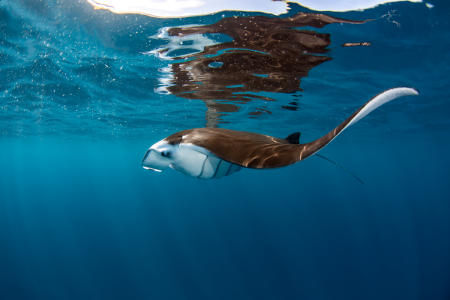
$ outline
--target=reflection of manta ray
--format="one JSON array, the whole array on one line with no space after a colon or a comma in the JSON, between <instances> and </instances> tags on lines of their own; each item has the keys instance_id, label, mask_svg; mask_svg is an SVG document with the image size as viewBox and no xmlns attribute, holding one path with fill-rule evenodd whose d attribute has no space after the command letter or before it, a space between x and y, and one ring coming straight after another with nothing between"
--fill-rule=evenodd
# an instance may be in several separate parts
<instances>
[{"instance_id":1,"label":"reflection of manta ray","mask_svg":"<svg viewBox=\"0 0 450 300\"><path fill-rule=\"evenodd\" d=\"M330 43L330 38L329 34L306 30L293 29L297 27L308 26L319 28L332 23L346 23L359 24L365 22L347 20L331 17L323 14L299 13L292 17L278 18L261 16L225 18L214 24L210 25L181 28L172 28L167 32L172 36L183 36L197 34L210 34L221 33L230 36L233 41L205 47L203 52L183 57L190 60L170 65L173 78L166 89L172 94L189 99L203 99L208 107L208 127L216 127L220 113L237 111L238 107L234 104L219 102L224 100L229 102L242 103L255 99L270 100L274 99L253 94L261 91L283 93L293 93L300 90L300 80L307 75L312 68L332 58L322 55L327 52L327 48ZM294 101L287 109L295 110L297 105Z\"/></svg>"},{"instance_id":2,"label":"reflection of manta ray","mask_svg":"<svg viewBox=\"0 0 450 300\"><path fill-rule=\"evenodd\" d=\"M381 105L402 96L419 95L415 89L402 87L388 90L371 99L332 131L320 138L312 142L304 144L299 144L299 133L294 133L283 139L260 134L215 128L202 128L186 130L176 133L162 140L150 147L143 159L143 167L149 169L160 171L165 168L169 167L188 175L200 178L217 178L229 175L237 171L242 167L255 168L259 169L283 167L300 161L316 153L330 142L345 129L358 121Z\"/></svg>"}]
</instances>

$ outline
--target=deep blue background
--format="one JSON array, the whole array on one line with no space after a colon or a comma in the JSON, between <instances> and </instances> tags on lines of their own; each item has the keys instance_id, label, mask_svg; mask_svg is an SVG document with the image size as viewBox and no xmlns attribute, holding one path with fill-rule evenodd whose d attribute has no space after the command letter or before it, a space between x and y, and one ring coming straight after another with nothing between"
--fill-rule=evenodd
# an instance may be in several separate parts
<instances>
[{"instance_id":1,"label":"deep blue background","mask_svg":"<svg viewBox=\"0 0 450 300\"><path fill-rule=\"evenodd\" d=\"M161 27L216 22L222 14L187 19L161 20L140 16L119 16L103 11L94 11L84 3L57 1L3 1L0 8L0 299L365 299L450 299L450 255L449 116L449 8L437 2L432 10L423 4L397 3L361 12L333 15L355 19L376 18L365 25L330 25L321 30L332 34L330 54L334 59L318 67L303 82L299 112L287 111L279 108L295 96L279 95L276 102L264 103L274 114L250 119L247 114L257 103L244 104L240 112L225 117L231 122L221 127L256 131L281 136L300 130L304 141L315 139L330 130L367 99L386 88L403 85L420 89L421 96L400 99L383 107L347 131L322 152L365 180L363 186L342 170L316 157L286 168L267 171L243 170L230 177L211 181L193 179L171 171L158 174L141 169L140 162L148 146L171 133L186 128L204 126L204 104L200 101L191 101L153 92L166 62L142 53L160 47L167 41L151 38ZM340 48L341 42L371 40L372 48ZM294 5L291 14L302 8ZM393 20L382 16L390 12Z\"/></svg>"}]
</instances>

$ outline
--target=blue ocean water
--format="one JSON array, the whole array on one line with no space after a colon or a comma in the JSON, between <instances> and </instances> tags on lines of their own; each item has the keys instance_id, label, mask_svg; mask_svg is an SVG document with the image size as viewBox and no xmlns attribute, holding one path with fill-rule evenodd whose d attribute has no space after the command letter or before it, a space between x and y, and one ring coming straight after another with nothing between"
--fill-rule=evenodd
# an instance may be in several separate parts
<instances>
[{"instance_id":1,"label":"blue ocean water","mask_svg":"<svg viewBox=\"0 0 450 300\"><path fill-rule=\"evenodd\" d=\"M307 26L290 29L314 31L314 36L327 35L299 54L325 60L308 67L304 74L297 70L285 72L285 55L272 54L276 63L271 72L261 73L262 63L247 66L260 79L273 79L260 86L258 80L240 73L222 74L210 69L193 75L187 67L192 62L203 62L198 53L225 44L218 53L203 56L226 59L232 37L228 34L197 34L181 40L167 34L170 28L210 25L227 18L242 20L262 13L224 12L201 17L161 19L138 15L121 15L94 9L82 0L4 1L0 1L0 299L382 299L450 299L450 188L449 183L450 77L450 7L443 1L430 1L432 8L422 3L393 3L362 11L324 14L338 18L369 21L363 24L335 23L319 28ZM395 86L412 86L420 91L419 97L406 97L387 104L347 130L321 152L364 180L362 185L341 168L315 157L285 168L270 170L245 170L218 180L200 180L169 170L157 174L141 168L142 157L150 145L172 133L189 128L212 126L263 133L281 137L301 130L301 141L311 141L328 132L374 95ZM243 37L242 56L230 56L231 65L243 69L259 49L248 49ZM293 3L289 12L280 19L311 11ZM349 42L370 42L370 46L342 47ZM280 52L293 50L283 43Z\"/></svg>"}]
</instances>

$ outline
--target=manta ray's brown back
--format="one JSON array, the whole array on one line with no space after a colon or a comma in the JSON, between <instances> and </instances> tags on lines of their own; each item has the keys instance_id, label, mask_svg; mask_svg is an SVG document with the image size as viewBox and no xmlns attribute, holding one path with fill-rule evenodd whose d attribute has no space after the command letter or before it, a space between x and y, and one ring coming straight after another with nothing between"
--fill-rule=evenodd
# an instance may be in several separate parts
<instances>
[{"instance_id":1,"label":"manta ray's brown back","mask_svg":"<svg viewBox=\"0 0 450 300\"><path fill-rule=\"evenodd\" d=\"M295 144L291 144L286 140L260 134L216 128L198 128L179 132L170 136L166 139L170 144L189 143L206 149L221 158L232 163L245 167L252 168L275 168L289 165L298 161L301 148L301 145Z\"/></svg>"}]
</instances>

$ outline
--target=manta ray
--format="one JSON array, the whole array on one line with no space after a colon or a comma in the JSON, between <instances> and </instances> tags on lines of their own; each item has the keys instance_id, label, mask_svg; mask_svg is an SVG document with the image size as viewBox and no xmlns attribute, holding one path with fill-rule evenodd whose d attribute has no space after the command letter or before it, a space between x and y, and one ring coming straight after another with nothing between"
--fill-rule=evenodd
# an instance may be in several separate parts
<instances>
[{"instance_id":1,"label":"manta ray","mask_svg":"<svg viewBox=\"0 0 450 300\"><path fill-rule=\"evenodd\" d=\"M372 98L338 126L325 135L311 142L303 144L299 143L300 132L293 133L285 138L278 138L262 134L218 128L199 128L184 130L173 134L151 146L146 153L142 162L144 168L160 172L168 167L190 176L206 179L218 178L232 174L243 168L262 169L278 168L290 165L305 159L315 154L329 143L347 128L354 124L377 108L386 103L403 96L418 95L418 91L412 88L404 87L400 87L387 90Z\"/></svg>"}]
</instances>

